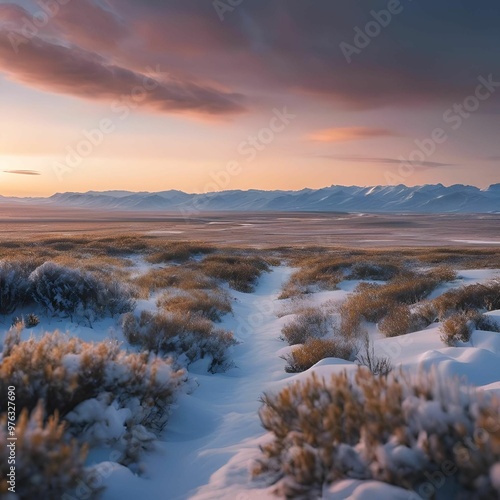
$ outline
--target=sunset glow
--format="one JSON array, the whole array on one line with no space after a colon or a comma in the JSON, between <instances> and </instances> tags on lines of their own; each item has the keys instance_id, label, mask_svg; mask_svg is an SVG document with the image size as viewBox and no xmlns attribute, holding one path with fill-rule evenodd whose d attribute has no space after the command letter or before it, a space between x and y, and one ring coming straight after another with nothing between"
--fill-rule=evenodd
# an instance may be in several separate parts
<instances>
[{"instance_id":1,"label":"sunset glow","mask_svg":"<svg viewBox=\"0 0 500 500\"><path fill-rule=\"evenodd\" d=\"M355 46L356 35L372 18L371 10L386 9L387 2L353 2L340 6L330 2L271 2L255 0L220 11L207 1L159 2L75 0L66 3L54 1L52 11L32 0L18 0L0 4L0 194L21 196L50 195L56 192L117 189L158 191L172 188L198 193L214 187L210 181L232 161L242 166L223 189L297 189L338 184L382 184L463 183L484 187L499 181L498 119L500 74L493 73L498 65L491 47L498 43L499 4L492 2L472 19L450 1L438 4L401 3L401 11L361 50ZM295 116L285 123L275 121L276 111ZM436 129L442 130L440 142L432 138ZM399 166L410 160L411 172ZM355 48L347 57L345 43ZM480 98L473 97L484 80Z\"/></svg>"}]
</instances>

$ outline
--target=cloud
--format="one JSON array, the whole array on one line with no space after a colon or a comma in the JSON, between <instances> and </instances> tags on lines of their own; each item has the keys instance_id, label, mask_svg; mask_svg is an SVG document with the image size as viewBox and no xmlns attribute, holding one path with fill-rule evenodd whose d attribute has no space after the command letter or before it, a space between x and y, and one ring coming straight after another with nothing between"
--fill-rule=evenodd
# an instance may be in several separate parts
<instances>
[{"instance_id":1,"label":"cloud","mask_svg":"<svg viewBox=\"0 0 500 500\"><path fill-rule=\"evenodd\" d=\"M135 71L117 64L100 54L85 50L77 46L57 43L37 36L29 38L13 38L13 36L23 37L23 31L15 31L4 29L0 26L0 68L11 79L45 91L72 95L77 97L96 100L119 101L126 99L131 102L131 107L141 106L150 111L162 113L191 113L201 115L225 115L244 112L243 95L212 87L199 82L190 81L161 72L151 74L145 67L143 71ZM13 40L23 40L16 53L13 46Z\"/></svg>"},{"instance_id":2,"label":"cloud","mask_svg":"<svg viewBox=\"0 0 500 500\"><path fill-rule=\"evenodd\" d=\"M396 164L400 165L406 161L394 158L380 158L372 157L333 155L322 155L315 157L320 158L332 159L338 161L357 163L365 163L381 165L391 165ZM426 161L412 161L411 163L414 167L431 168L440 168L456 166L456 164L436 162Z\"/></svg>"},{"instance_id":3,"label":"cloud","mask_svg":"<svg viewBox=\"0 0 500 500\"><path fill-rule=\"evenodd\" d=\"M5 173L20 175L36 176L41 175L41 172L34 170L4 170L4 174Z\"/></svg>"},{"instance_id":4,"label":"cloud","mask_svg":"<svg viewBox=\"0 0 500 500\"><path fill-rule=\"evenodd\" d=\"M329 143L332 142L342 142L355 140L359 140L383 137L397 136L397 134L390 130L382 128L360 127L345 127L341 128L335 128L325 129L313 132L307 135L307 139L312 141Z\"/></svg>"},{"instance_id":5,"label":"cloud","mask_svg":"<svg viewBox=\"0 0 500 500\"><path fill-rule=\"evenodd\" d=\"M166 112L192 110L204 114L228 114L241 111L245 105L241 95L272 93L300 95L325 102L334 109L363 110L392 107L400 108L442 106L443 111L473 93L480 75L487 77L498 67L494 47L500 45L500 3L496 0L484 0L481 8L472 17L468 9L456 8L456 0L441 0L437 2L401 2L403 9L376 37L368 38L364 48L348 64L340 47L341 42L354 44L355 28L362 30L373 18L372 12L387 9L387 0L354 0L347 2L288 0L251 0L229 8L222 23L212 3L193 0L108 0L100 2L89 0L74 0L60 6L60 10L37 35L36 45L48 40L60 50L49 55L58 59L58 64L45 60L50 48L39 48L40 63L34 66L41 73L43 89L81 96L77 79L87 71L95 81L96 98L101 99L110 80L102 75L111 68L142 72L144 66L160 64L169 76L163 91L163 105L159 106L157 97L151 107ZM104 58L106 62L90 67L81 50L87 50ZM480 113L497 109L499 92L482 103ZM31 63L34 57L34 49L23 45L17 57ZM9 2L3 8L10 23L15 17L15 2ZM13 59L3 59L0 64L9 68ZM61 80L61 84L46 81L50 71L54 80ZM35 85L38 77L29 74L29 84ZM41 8L32 0L32 13ZM12 72L25 73L25 68L13 68ZM93 98L92 93L84 90L84 97ZM113 74L119 83L124 78Z\"/></svg>"}]
</instances>

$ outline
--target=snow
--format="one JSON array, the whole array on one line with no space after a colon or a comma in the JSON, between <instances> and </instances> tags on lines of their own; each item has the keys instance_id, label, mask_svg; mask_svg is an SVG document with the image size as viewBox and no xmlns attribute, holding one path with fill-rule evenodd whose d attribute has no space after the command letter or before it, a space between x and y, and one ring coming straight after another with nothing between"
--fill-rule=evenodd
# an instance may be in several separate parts
<instances>
[{"instance_id":1,"label":"snow","mask_svg":"<svg viewBox=\"0 0 500 500\"><path fill-rule=\"evenodd\" d=\"M345 480L332 485L324 492L323 496L324 500L372 500L376 499L393 500L419 500L421 497L406 490L387 484L374 481Z\"/></svg>"},{"instance_id":2,"label":"snow","mask_svg":"<svg viewBox=\"0 0 500 500\"><path fill-rule=\"evenodd\" d=\"M284 346L279 337L281 320L276 316L278 306L276 302L281 286L293 271L289 268L283 267L263 276L254 294L233 293L236 301L233 307L234 314L226 317L221 326L234 331L240 343L233 349L232 356L236 366L224 374L210 375L201 373L196 376L199 386L192 394L182 396L169 421L163 440L159 445L160 451L146 460L146 468L152 479L144 479L134 476L122 477L116 482L114 473L106 480L107 490L102 498L113 499L125 494L130 498L140 495L150 498L160 498L167 491L169 499L201 498L235 499L244 492L254 498L267 498L261 489L250 487L249 462L257 456L259 440L263 433L257 413L260 406L259 399L263 391L276 387L274 383L288 377L284 371L285 362L275 354Z\"/></svg>"},{"instance_id":3,"label":"snow","mask_svg":"<svg viewBox=\"0 0 500 500\"><path fill-rule=\"evenodd\" d=\"M292 349L279 339L282 326L294 318L294 309L305 306L330 306L345 299L359 284L359 280L343 281L337 290L312 293L299 300L278 300L281 287L295 270L283 265L262 276L254 293L246 294L232 291L233 313L224 317L220 327L234 331L239 343L231 349L231 357L236 365L226 372L213 375L207 373L208 360L199 360L188 368L192 378L187 392L179 396L162 437L156 444L156 449L145 456L141 465L144 475L138 476L125 467L116 464L105 450L92 450L88 464L107 473L101 475L104 489L103 499L157 498L211 500L263 500L275 498L272 487L263 487L250 478L250 465L259 455L259 446L268 439L258 417L261 395L267 391L277 391L289 383L306 378L312 373L327 378L334 373L357 370L355 363L337 359L323 359L305 373L288 374L284 371L285 361L280 357ZM443 377L457 377L475 385L485 392L500 394L500 333L474 331L469 343L454 347L446 347L440 339L439 324L433 324L424 330L395 338L384 338L372 324L368 328L377 355L390 358L393 365L411 374L433 370ZM120 439L131 408L119 408L110 401L93 399L83 402L67 417L76 422L95 421L91 428L85 429L90 438ZM324 498L329 500L382 498L390 500L419 498L417 494L379 482L347 480L325 487ZM23 338L57 329L76 335L87 341L113 337L123 340L117 318L108 318L94 322L93 328L71 324L65 319L40 317L41 324L23 332ZM453 287L485 281L499 274L499 270L462 270L455 282L442 285L432 296L437 296ZM410 466L416 461L410 450L399 447L385 450L388 459ZM432 423L441 421L440 409L432 402L421 409ZM137 310L155 310L156 297L137 302ZM138 259L134 264L134 271L142 273L153 267ZM78 356L68 355L63 362L70 368L78 365ZM490 472L494 484L500 484L500 470L498 464ZM500 323L500 311L493 311L487 314ZM0 325L0 334L4 335L10 325Z\"/></svg>"}]
</instances>

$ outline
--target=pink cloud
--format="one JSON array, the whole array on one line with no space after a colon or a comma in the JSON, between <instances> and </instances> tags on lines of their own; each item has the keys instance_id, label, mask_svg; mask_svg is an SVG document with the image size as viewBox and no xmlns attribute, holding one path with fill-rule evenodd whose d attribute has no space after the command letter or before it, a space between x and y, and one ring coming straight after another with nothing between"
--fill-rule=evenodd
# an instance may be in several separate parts
<instances>
[{"instance_id":1,"label":"pink cloud","mask_svg":"<svg viewBox=\"0 0 500 500\"><path fill-rule=\"evenodd\" d=\"M52 43L38 37L24 39L16 55L12 43L14 32L0 28L0 64L5 72L11 79L46 91L72 95L87 99L112 101L130 95L137 89L141 96L140 105L153 112L174 113L186 112L204 115L225 115L244 111L241 95L220 90L189 81L162 74L148 75L145 71L139 72L114 64L98 54L84 50L78 47ZM22 36L21 32L16 32L17 36Z\"/></svg>"}]
</instances>

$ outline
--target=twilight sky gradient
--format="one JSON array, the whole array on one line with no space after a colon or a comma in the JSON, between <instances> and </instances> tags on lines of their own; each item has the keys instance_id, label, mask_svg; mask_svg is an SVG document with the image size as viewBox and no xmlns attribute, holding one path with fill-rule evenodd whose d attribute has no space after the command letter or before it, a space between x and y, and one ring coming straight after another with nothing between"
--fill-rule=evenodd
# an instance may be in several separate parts
<instances>
[{"instance_id":1,"label":"twilight sky gradient","mask_svg":"<svg viewBox=\"0 0 500 500\"><path fill-rule=\"evenodd\" d=\"M379 184L466 183L483 187L500 181L500 64L500 3L496 0L352 0L340 2L327 0L87 0L0 1L0 195L49 195L55 192L118 189L157 191L171 189L200 192L222 189L296 189L337 184Z\"/></svg>"}]
</instances>

